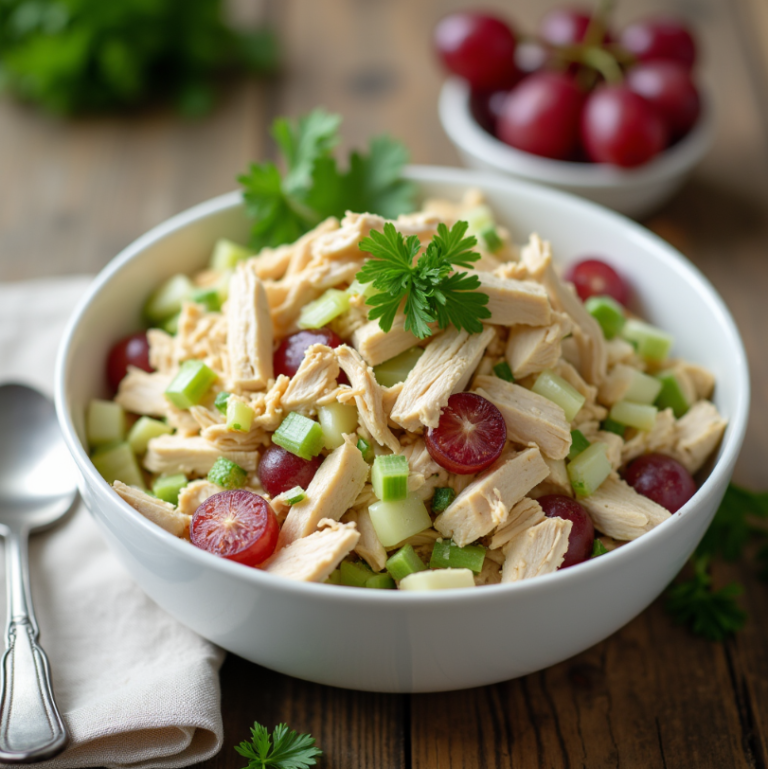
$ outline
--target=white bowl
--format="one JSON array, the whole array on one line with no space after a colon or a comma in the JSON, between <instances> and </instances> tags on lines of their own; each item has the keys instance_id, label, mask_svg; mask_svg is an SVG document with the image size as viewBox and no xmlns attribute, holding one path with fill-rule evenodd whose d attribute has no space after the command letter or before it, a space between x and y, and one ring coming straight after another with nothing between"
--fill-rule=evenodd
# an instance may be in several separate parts
<instances>
[{"instance_id":1,"label":"white bowl","mask_svg":"<svg viewBox=\"0 0 768 769\"><path fill-rule=\"evenodd\" d=\"M638 219L656 210L678 190L694 167L706 153L712 143L714 122L709 102L705 100L701 116L690 133L679 142L648 163L633 169L623 169L605 164L578 163L548 159L518 150L495 138L481 127L470 111L469 86L457 77L446 81L441 91L439 102L439 114L443 128L467 166L480 170L496 171L513 177L542 184L581 196Z\"/></svg>"},{"instance_id":2,"label":"white bowl","mask_svg":"<svg viewBox=\"0 0 768 769\"><path fill-rule=\"evenodd\" d=\"M264 666L311 681L354 689L397 692L438 691L485 685L530 673L568 658L607 637L642 611L676 575L705 531L725 491L745 432L749 399L748 370L742 343L728 310L707 280L671 247L634 223L585 201L527 183L455 169L414 166L408 173L424 195L458 198L468 186L482 189L500 220L522 241L533 230L552 241L557 260L566 262L586 252L603 254L632 281L648 318L676 335L676 353L707 366L717 376L716 403L730 421L713 470L689 504L655 530L603 557L560 572L516 584L424 594L354 589L289 581L208 554L158 528L119 498L98 474L88 457L84 437L84 412L89 399L104 395L104 360L113 341L139 327L141 306L152 288L177 271L193 272L205 266L215 240L224 236L243 242L248 228L237 192L213 199L168 220L131 244L102 271L70 320L59 355L56 380L56 405L66 441L82 474L82 494L112 550L149 596L184 624L228 650Z\"/></svg>"}]
</instances>

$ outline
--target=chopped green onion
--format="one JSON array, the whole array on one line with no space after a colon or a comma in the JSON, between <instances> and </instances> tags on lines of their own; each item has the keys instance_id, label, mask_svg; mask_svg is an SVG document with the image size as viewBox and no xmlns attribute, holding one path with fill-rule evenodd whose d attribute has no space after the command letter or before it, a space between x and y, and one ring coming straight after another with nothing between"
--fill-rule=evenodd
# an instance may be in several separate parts
<instances>
[{"instance_id":1,"label":"chopped green onion","mask_svg":"<svg viewBox=\"0 0 768 769\"><path fill-rule=\"evenodd\" d=\"M214 403L215 408L222 414L227 414L227 403L232 393L222 391L217 394Z\"/></svg>"},{"instance_id":2,"label":"chopped green onion","mask_svg":"<svg viewBox=\"0 0 768 769\"><path fill-rule=\"evenodd\" d=\"M387 559L385 567L393 579L399 581L409 574L420 571L426 570L426 566L410 544L406 544Z\"/></svg>"},{"instance_id":3,"label":"chopped green onion","mask_svg":"<svg viewBox=\"0 0 768 769\"><path fill-rule=\"evenodd\" d=\"M365 588L382 589L396 589L396 584L394 580L390 575L381 573L368 578L365 584Z\"/></svg>"},{"instance_id":4,"label":"chopped green onion","mask_svg":"<svg viewBox=\"0 0 768 769\"><path fill-rule=\"evenodd\" d=\"M623 400L613 405L609 413L609 417L616 422L645 431L651 430L654 426L658 409L654 406L643 404L634 403Z\"/></svg>"},{"instance_id":5,"label":"chopped green onion","mask_svg":"<svg viewBox=\"0 0 768 769\"><path fill-rule=\"evenodd\" d=\"M273 442L293 454L308 461L321 452L324 444L324 436L320 424L306 417L295 412L291 412L286 417L272 437Z\"/></svg>"},{"instance_id":6,"label":"chopped green onion","mask_svg":"<svg viewBox=\"0 0 768 769\"><path fill-rule=\"evenodd\" d=\"M331 572L331 573L325 581L326 584L340 585L342 584L341 577L341 572L339 568L338 568Z\"/></svg>"},{"instance_id":7,"label":"chopped green onion","mask_svg":"<svg viewBox=\"0 0 768 769\"><path fill-rule=\"evenodd\" d=\"M112 401L94 399L89 402L86 419L86 434L88 442L91 447L96 447L123 441L125 437L126 422L123 408L118 404Z\"/></svg>"},{"instance_id":8,"label":"chopped green onion","mask_svg":"<svg viewBox=\"0 0 768 769\"><path fill-rule=\"evenodd\" d=\"M186 475L180 473L171 475L161 475L155 481L152 488L152 493L161 500L177 505L180 491L189 483Z\"/></svg>"},{"instance_id":9,"label":"chopped green onion","mask_svg":"<svg viewBox=\"0 0 768 769\"><path fill-rule=\"evenodd\" d=\"M571 435L572 441L568 456L569 461L575 459L578 455L589 447L590 443L580 430L572 430Z\"/></svg>"},{"instance_id":10,"label":"chopped green onion","mask_svg":"<svg viewBox=\"0 0 768 769\"><path fill-rule=\"evenodd\" d=\"M357 587L365 587L366 582L375 574L366 563L362 561L343 561L340 565L340 570L341 584L346 586Z\"/></svg>"},{"instance_id":11,"label":"chopped green onion","mask_svg":"<svg viewBox=\"0 0 768 769\"><path fill-rule=\"evenodd\" d=\"M392 547L414 535L423 531L433 524L422 500L417 495L413 494L404 499L392 502L379 501L369 507L370 518L379 540L385 548Z\"/></svg>"},{"instance_id":12,"label":"chopped green onion","mask_svg":"<svg viewBox=\"0 0 768 769\"><path fill-rule=\"evenodd\" d=\"M197 360L189 360L182 363L178 372L165 391L165 395L168 400L180 409L187 409L200 403L206 395L217 378L217 374L201 361Z\"/></svg>"},{"instance_id":13,"label":"chopped green onion","mask_svg":"<svg viewBox=\"0 0 768 769\"><path fill-rule=\"evenodd\" d=\"M621 333L624 338L636 344L638 354L645 359L653 361L661 361L667 358L674 340L671 335L647 323L634 319L628 319Z\"/></svg>"},{"instance_id":14,"label":"chopped green onion","mask_svg":"<svg viewBox=\"0 0 768 769\"><path fill-rule=\"evenodd\" d=\"M344 445L344 434L355 434L358 424L358 414L356 406L352 404L342 404L335 402L325 406L319 406L318 411L318 419L324 436L325 448L332 450Z\"/></svg>"},{"instance_id":15,"label":"chopped green onion","mask_svg":"<svg viewBox=\"0 0 768 769\"><path fill-rule=\"evenodd\" d=\"M211 269L218 271L223 271L235 267L238 262L248 258L253 255L253 252L247 248L227 239L221 238L216 243L213 250L210 262Z\"/></svg>"},{"instance_id":16,"label":"chopped green onion","mask_svg":"<svg viewBox=\"0 0 768 769\"><path fill-rule=\"evenodd\" d=\"M198 288L193 291L190 297L191 301L201 305L209 312L219 312L221 309L221 299L219 291L215 288Z\"/></svg>"},{"instance_id":17,"label":"chopped green onion","mask_svg":"<svg viewBox=\"0 0 768 769\"><path fill-rule=\"evenodd\" d=\"M626 426L608 417L601 424L601 430L616 434L623 438L626 431Z\"/></svg>"},{"instance_id":18,"label":"chopped green onion","mask_svg":"<svg viewBox=\"0 0 768 769\"><path fill-rule=\"evenodd\" d=\"M661 390L654 404L661 410L668 408L672 409L675 417L680 418L688 411L691 405L683 390L677 377L673 371L666 371L657 375L657 378L661 384Z\"/></svg>"},{"instance_id":19,"label":"chopped green onion","mask_svg":"<svg viewBox=\"0 0 768 769\"><path fill-rule=\"evenodd\" d=\"M149 441L154 438L159 436L173 433L173 428L163 422L151 418L146 416L141 416L133 425L128 434L127 440L133 451L136 455L143 455L147 450Z\"/></svg>"},{"instance_id":20,"label":"chopped green onion","mask_svg":"<svg viewBox=\"0 0 768 769\"><path fill-rule=\"evenodd\" d=\"M593 296L588 298L585 304L585 308L598 322L606 339L608 340L612 339L620 333L625 324L626 320L623 308L616 300L609 296Z\"/></svg>"},{"instance_id":21,"label":"chopped green onion","mask_svg":"<svg viewBox=\"0 0 768 769\"><path fill-rule=\"evenodd\" d=\"M499 251L503 246L503 242L498 233L495 227L491 226L482 230L480 235L483 240L488 251L495 253Z\"/></svg>"},{"instance_id":22,"label":"chopped green onion","mask_svg":"<svg viewBox=\"0 0 768 769\"><path fill-rule=\"evenodd\" d=\"M135 486L143 490L146 488L141 470L134 454L127 442L120 443L97 449L91 457L92 462L105 481L111 485L118 479L127 485Z\"/></svg>"},{"instance_id":23,"label":"chopped green onion","mask_svg":"<svg viewBox=\"0 0 768 769\"><path fill-rule=\"evenodd\" d=\"M567 464L567 470L573 489L578 496L586 497L595 492L612 471L612 467L607 455L607 445L597 441Z\"/></svg>"},{"instance_id":24,"label":"chopped green onion","mask_svg":"<svg viewBox=\"0 0 768 769\"><path fill-rule=\"evenodd\" d=\"M431 569L448 568L467 568L478 574L482 569L485 556L486 548L480 545L467 545L461 548L450 539L435 542L433 548L429 565Z\"/></svg>"},{"instance_id":25,"label":"chopped green onion","mask_svg":"<svg viewBox=\"0 0 768 769\"><path fill-rule=\"evenodd\" d=\"M226 429L247 433L250 430L255 414L254 410L248 405L239 400L231 398L227 400L226 415Z\"/></svg>"},{"instance_id":26,"label":"chopped green onion","mask_svg":"<svg viewBox=\"0 0 768 769\"><path fill-rule=\"evenodd\" d=\"M550 400L560 406L565 413L565 417L568 422L572 421L585 402L585 397L578 392L571 384L551 370L547 369L541 372L533 386L532 391Z\"/></svg>"},{"instance_id":27,"label":"chopped green onion","mask_svg":"<svg viewBox=\"0 0 768 769\"><path fill-rule=\"evenodd\" d=\"M652 404L656 399L662 387L661 382L656 378L633 369L633 375L628 388L624 394L622 399L633 403Z\"/></svg>"},{"instance_id":28,"label":"chopped green onion","mask_svg":"<svg viewBox=\"0 0 768 769\"><path fill-rule=\"evenodd\" d=\"M507 361L502 361L493 366L493 371L496 376L501 379L508 382L514 382L514 377L511 369Z\"/></svg>"},{"instance_id":29,"label":"chopped green onion","mask_svg":"<svg viewBox=\"0 0 768 769\"><path fill-rule=\"evenodd\" d=\"M326 325L335 318L349 310L349 295L344 291L336 289L328 289L320 298L304 306L301 311L297 325L303 329L309 329L320 328Z\"/></svg>"},{"instance_id":30,"label":"chopped green onion","mask_svg":"<svg viewBox=\"0 0 768 769\"><path fill-rule=\"evenodd\" d=\"M593 549L592 553L590 557L595 558L605 554L609 552L602 542L598 537L594 539Z\"/></svg>"},{"instance_id":31,"label":"chopped green onion","mask_svg":"<svg viewBox=\"0 0 768 769\"><path fill-rule=\"evenodd\" d=\"M399 588L403 590L428 591L446 589L475 587L473 572L468 569L459 569L449 568L410 574L400 582Z\"/></svg>"},{"instance_id":32,"label":"chopped green onion","mask_svg":"<svg viewBox=\"0 0 768 769\"><path fill-rule=\"evenodd\" d=\"M434 491L431 503L432 512L442 512L447 509L456 497L456 493L452 488L446 487L437 487Z\"/></svg>"},{"instance_id":33,"label":"chopped green onion","mask_svg":"<svg viewBox=\"0 0 768 769\"><path fill-rule=\"evenodd\" d=\"M371 478L374 494L381 500L385 502L393 502L407 498L409 467L406 456L402 455L387 455L377 456L374 460Z\"/></svg>"},{"instance_id":34,"label":"chopped green onion","mask_svg":"<svg viewBox=\"0 0 768 769\"><path fill-rule=\"evenodd\" d=\"M160 328L172 336L175 336L177 334L179 325L180 317L181 313L180 312L173 315L166 320L161 323Z\"/></svg>"},{"instance_id":35,"label":"chopped green onion","mask_svg":"<svg viewBox=\"0 0 768 769\"><path fill-rule=\"evenodd\" d=\"M206 477L209 482L228 490L238 489L243 487L247 478L247 471L226 457L219 456Z\"/></svg>"},{"instance_id":36,"label":"chopped green onion","mask_svg":"<svg viewBox=\"0 0 768 769\"><path fill-rule=\"evenodd\" d=\"M282 494L286 503L290 505L298 504L306 498L306 492L299 486L295 486Z\"/></svg>"},{"instance_id":37,"label":"chopped green onion","mask_svg":"<svg viewBox=\"0 0 768 769\"><path fill-rule=\"evenodd\" d=\"M150 323L156 324L165 321L180 312L184 301L188 300L195 288L189 277L182 274L177 274L165 281L156 291L152 293L144 307L144 315Z\"/></svg>"},{"instance_id":38,"label":"chopped green onion","mask_svg":"<svg viewBox=\"0 0 768 769\"><path fill-rule=\"evenodd\" d=\"M369 463L373 462L374 458L374 454L373 449L370 443L364 438L360 437L357 443L357 448L360 450L364 460Z\"/></svg>"},{"instance_id":39,"label":"chopped green onion","mask_svg":"<svg viewBox=\"0 0 768 769\"><path fill-rule=\"evenodd\" d=\"M416 365L419 359L424 352L423 348L414 347L374 367L374 374L378 383L384 387L391 387L405 381L409 373Z\"/></svg>"}]
</instances>

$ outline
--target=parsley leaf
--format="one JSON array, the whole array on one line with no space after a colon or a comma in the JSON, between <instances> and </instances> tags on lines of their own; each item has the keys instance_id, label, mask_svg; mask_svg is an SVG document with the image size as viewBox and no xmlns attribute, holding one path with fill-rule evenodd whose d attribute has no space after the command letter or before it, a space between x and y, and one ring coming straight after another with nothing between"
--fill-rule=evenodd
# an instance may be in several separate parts
<instances>
[{"instance_id":1,"label":"parsley leaf","mask_svg":"<svg viewBox=\"0 0 768 769\"><path fill-rule=\"evenodd\" d=\"M422 244L416 236L405 237L389 222L385 224L383 233L373 230L359 245L360 249L372 255L355 277L361 284L372 283L377 292L365 302L373 308L369 313L369 320L379 319L380 328L386 332L390 331L396 315L402 305L405 316L405 329L422 339L432 335L430 324L435 323L443 330L450 324L471 334L482 332L482 320L492 316L486 306L489 300L487 295L478 291L480 283L476 275L453 271L454 266L469 267L481 257L471 250L477 243L474 237L465 238L468 223L460 220L449 231L445 224L439 224L437 233L414 265L414 260L421 249Z\"/></svg>"},{"instance_id":2,"label":"parsley leaf","mask_svg":"<svg viewBox=\"0 0 768 769\"><path fill-rule=\"evenodd\" d=\"M323 752L315 746L315 741L309 734L298 734L293 730L289 730L286 724L282 723L275 727L271 740L267 728L255 721L251 730L252 742L244 741L234 748L240 755L250 760L246 769L305 769L316 764L316 757L321 756Z\"/></svg>"}]
</instances>

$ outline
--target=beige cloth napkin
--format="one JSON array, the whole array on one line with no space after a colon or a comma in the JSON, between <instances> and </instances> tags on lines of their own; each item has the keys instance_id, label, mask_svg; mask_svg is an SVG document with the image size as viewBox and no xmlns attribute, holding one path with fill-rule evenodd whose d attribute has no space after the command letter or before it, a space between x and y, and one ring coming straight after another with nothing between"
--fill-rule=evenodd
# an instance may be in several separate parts
<instances>
[{"instance_id":1,"label":"beige cloth napkin","mask_svg":"<svg viewBox=\"0 0 768 769\"><path fill-rule=\"evenodd\" d=\"M70 519L50 532L32 537L30 548L32 592L41 642L51 661L55 697L71 737L70 746L60 756L36 766L57 768L96 767L148 769L152 767L185 767L205 760L219 752L223 739L218 672L225 653L172 619L141 591L109 551L82 502ZM81 276L0 285L0 381L28 382L51 396L56 348L68 317L90 280ZM5 621L5 593L0 587L0 623Z\"/></svg>"}]
</instances>

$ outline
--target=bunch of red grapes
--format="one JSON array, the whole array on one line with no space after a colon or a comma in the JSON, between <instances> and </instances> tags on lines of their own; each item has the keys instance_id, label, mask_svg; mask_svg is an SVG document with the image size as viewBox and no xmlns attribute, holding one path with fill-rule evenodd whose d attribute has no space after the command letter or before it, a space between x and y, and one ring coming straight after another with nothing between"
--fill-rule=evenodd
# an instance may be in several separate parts
<instances>
[{"instance_id":1,"label":"bunch of red grapes","mask_svg":"<svg viewBox=\"0 0 768 769\"><path fill-rule=\"evenodd\" d=\"M592 13L570 8L558 8L547 13L541 21L535 40L520 40L511 26L501 19L484 13L464 12L443 17L435 29L434 41L438 54L449 71L467 81L471 89L471 110L480 125L500 140L520 150L558 160L607 163L626 168L644 164L689 132L700 115L700 96L690 74L697 54L693 35L681 22L666 18L650 18L633 23L616 36L600 11Z\"/></svg>"}]
</instances>

